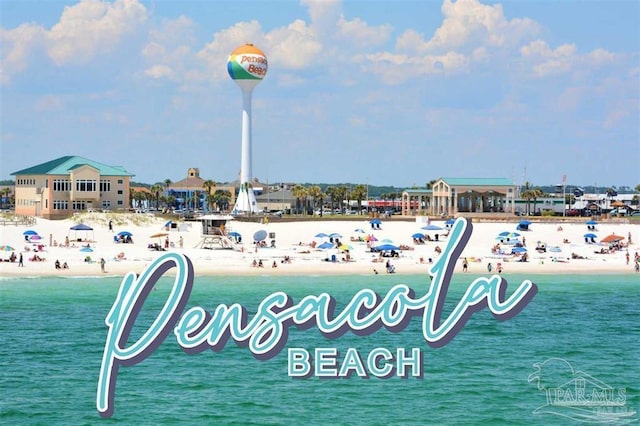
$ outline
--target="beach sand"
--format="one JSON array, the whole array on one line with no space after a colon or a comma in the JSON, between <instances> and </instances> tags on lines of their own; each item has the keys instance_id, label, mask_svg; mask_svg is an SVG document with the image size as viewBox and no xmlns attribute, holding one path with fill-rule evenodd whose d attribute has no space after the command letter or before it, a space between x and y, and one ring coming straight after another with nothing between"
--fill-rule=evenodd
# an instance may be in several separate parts
<instances>
[{"instance_id":1,"label":"beach sand","mask_svg":"<svg viewBox=\"0 0 640 426\"><path fill-rule=\"evenodd\" d=\"M444 250L447 242L445 231L422 231L426 219L420 218L410 221L382 220L381 229L372 229L368 218L355 216L349 221L273 222L266 224L237 221L229 221L226 230L240 232L243 241L232 249L208 249L196 248L201 240L200 222L182 222L167 232L170 243L169 251L183 253L191 259L196 275L270 275L373 274L375 270L385 275L385 261L390 260L397 274L426 274L430 266L429 259L437 260L436 246ZM19 267L17 262L0 262L0 277L31 276L123 276L128 272L140 273L159 256L166 252L149 250L148 243L158 243L164 246L165 237L150 237L165 232L166 219L148 215L96 213L82 215L82 222L92 227L94 231L74 231L70 228L78 223L71 220L49 220L38 218L36 224L30 226L10 225L0 227L0 243L14 247L16 256L22 251L25 267ZM595 231L587 230L586 219L572 223L532 222L529 231L519 232L524 239L528 253L528 262L517 262L518 257L508 254L492 253L492 247L501 242L495 239L503 231L515 232L519 218L508 221L473 223L473 234L456 264L455 273L463 273L463 257L468 259L468 274L488 274L487 265L492 264L494 274L500 262L504 273L559 274L577 274L634 273L634 256L640 249L635 239L640 237L640 223L598 223ZM409 246L410 250L401 250L399 258L383 258L368 251L367 243L353 240L373 235L378 241L389 240L392 244ZM349 253L350 261L341 261L347 254L336 249L320 250L309 245L314 241L319 244L329 238L314 238L320 233L341 235L340 241L351 246ZM621 250L604 254L596 253L610 246L599 241L610 234L622 235L626 245L630 233L634 242ZM276 247L255 248L252 235L260 229L275 234ZM428 232L433 238L437 232L441 241L428 241L424 244L414 244L412 234ZM133 244L114 243L113 235L125 230L132 234ZM23 232L34 229L41 237L39 241L26 242ZM596 244L586 244L583 235L591 231L597 235ZM538 241L545 243L547 251L542 253L535 250ZM55 260L68 264L69 269L55 269ZM250 266L254 260L262 260L264 267L260 268ZM35 254L46 259L40 262L28 260ZM12 252L2 251L0 257L7 260ZM85 244L91 245L91 252L80 251ZM500 249L510 253L510 245L502 244ZM105 258L105 272L101 271L100 258ZM334 254L338 262L324 261ZM444 221L430 221L436 225L444 227ZM69 247L63 247L66 237L71 239ZM113 232L107 227L110 218L113 222ZM87 256L91 257L92 263L84 262ZM585 259L571 258L574 253ZM628 250L630 259L628 264L625 256ZM181 236L184 243L179 247ZM289 256L290 262L283 262ZM266 239L268 246L271 238Z\"/></svg>"}]
</instances>

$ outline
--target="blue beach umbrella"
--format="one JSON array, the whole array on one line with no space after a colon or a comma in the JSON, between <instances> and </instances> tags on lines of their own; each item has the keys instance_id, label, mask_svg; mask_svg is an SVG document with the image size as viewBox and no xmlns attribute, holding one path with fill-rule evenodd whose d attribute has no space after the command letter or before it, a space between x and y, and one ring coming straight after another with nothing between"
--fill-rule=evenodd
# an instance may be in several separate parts
<instances>
[{"instance_id":1,"label":"blue beach umbrella","mask_svg":"<svg viewBox=\"0 0 640 426\"><path fill-rule=\"evenodd\" d=\"M415 239L424 238L424 234L420 233L414 233L411 237Z\"/></svg>"},{"instance_id":2,"label":"blue beach umbrella","mask_svg":"<svg viewBox=\"0 0 640 426\"><path fill-rule=\"evenodd\" d=\"M82 252L93 252L93 249L89 247L83 247L79 250Z\"/></svg>"},{"instance_id":3,"label":"blue beach umbrella","mask_svg":"<svg viewBox=\"0 0 640 426\"><path fill-rule=\"evenodd\" d=\"M267 231L263 230L258 230L260 231L255 232L253 237L254 241L259 242L265 240L268 234Z\"/></svg>"},{"instance_id":4,"label":"blue beach umbrella","mask_svg":"<svg viewBox=\"0 0 640 426\"><path fill-rule=\"evenodd\" d=\"M28 230L23 232L23 235L37 235L37 232L33 230Z\"/></svg>"},{"instance_id":5,"label":"blue beach umbrella","mask_svg":"<svg viewBox=\"0 0 640 426\"><path fill-rule=\"evenodd\" d=\"M391 239L387 238L382 240L381 239L381 243L386 244L390 244L394 242Z\"/></svg>"},{"instance_id":6,"label":"blue beach umbrella","mask_svg":"<svg viewBox=\"0 0 640 426\"><path fill-rule=\"evenodd\" d=\"M592 233L586 233L588 234L584 234L584 238L597 238L597 235Z\"/></svg>"},{"instance_id":7,"label":"blue beach umbrella","mask_svg":"<svg viewBox=\"0 0 640 426\"><path fill-rule=\"evenodd\" d=\"M373 219L369 222L372 224L381 224L382 222L378 219Z\"/></svg>"},{"instance_id":8,"label":"blue beach umbrella","mask_svg":"<svg viewBox=\"0 0 640 426\"><path fill-rule=\"evenodd\" d=\"M531 224L531 222L527 220L521 220L519 224L523 226L527 226Z\"/></svg>"},{"instance_id":9,"label":"blue beach umbrella","mask_svg":"<svg viewBox=\"0 0 640 426\"><path fill-rule=\"evenodd\" d=\"M498 237L509 238L515 238L520 236L521 234L514 232L505 231L498 234Z\"/></svg>"},{"instance_id":10,"label":"blue beach umbrella","mask_svg":"<svg viewBox=\"0 0 640 426\"><path fill-rule=\"evenodd\" d=\"M522 253L527 252L527 249L523 247L515 247L512 249L512 253Z\"/></svg>"},{"instance_id":11,"label":"blue beach umbrella","mask_svg":"<svg viewBox=\"0 0 640 426\"><path fill-rule=\"evenodd\" d=\"M448 219L445 223L445 225L449 225L449 226L454 224L455 223L455 219Z\"/></svg>"},{"instance_id":12,"label":"blue beach umbrella","mask_svg":"<svg viewBox=\"0 0 640 426\"><path fill-rule=\"evenodd\" d=\"M231 237L241 237L241 234L235 231L233 231L228 234Z\"/></svg>"},{"instance_id":13,"label":"blue beach umbrella","mask_svg":"<svg viewBox=\"0 0 640 426\"><path fill-rule=\"evenodd\" d=\"M330 249L334 247L334 244L329 242L324 242L317 247L320 249Z\"/></svg>"},{"instance_id":14,"label":"blue beach umbrella","mask_svg":"<svg viewBox=\"0 0 640 426\"><path fill-rule=\"evenodd\" d=\"M118 236L129 237L134 235L131 232L127 231L122 231L117 234Z\"/></svg>"},{"instance_id":15,"label":"blue beach umbrella","mask_svg":"<svg viewBox=\"0 0 640 426\"><path fill-rule=\"evenodd\" d=\"M363 230L364 229L358 228L354 230L354 232L359 233L367 233Z\"/></svg>"},{"instance_id":16,"label":"blue beach umbrella","mask_svg":"<svg viewBox=\"0 0 640 426\"><path fill-rule=\"evenodd\" d=\"M392 244L383 244L376 246L375 249L380 251L393 250L399 250L399 247Z\"/></svg>"},{"instance_id":17,"label":"blue beach umbrella","mask_svg":"<svg viewBox=\"0 0 640 426\"><path fill-rule=\"evenodd\" d=\"M315 238L324 238L328 237L328 234L322 233L322 232L317 234L316 233Z\"/></svg>"},{"instance_id":18,"label":"blue beach umbrella","mask_svg":"<svg viewBox=\"0 0 640 426\"><path fill-rule=\"evenodd\" d=\"M597 221L593 220L590 220L586 222L586 225L597 225Z\"/></svg>"},{"instance_id":19,"label":"blue beach umbrella","mask_svg":"<svg viewBox=\"0 0 640 426\"><path fill-rule=\"evenodd\" d=\"M333 233L328 235L330 236L328 237L333 238L342 238L342 235L338 233Z\"/></svg>"},{"instance_id":20,"label":"blue beach umbrella","mask_svg":"<svg viewBox=\"0 0 640 426\"><path fill-rule=\"evenodd\" d=\"M434 231L443 230L443 228L439 226L433 224L429 224L427 225L422 227L421 229L430 231Z\"/></svg>"}]
</instances>

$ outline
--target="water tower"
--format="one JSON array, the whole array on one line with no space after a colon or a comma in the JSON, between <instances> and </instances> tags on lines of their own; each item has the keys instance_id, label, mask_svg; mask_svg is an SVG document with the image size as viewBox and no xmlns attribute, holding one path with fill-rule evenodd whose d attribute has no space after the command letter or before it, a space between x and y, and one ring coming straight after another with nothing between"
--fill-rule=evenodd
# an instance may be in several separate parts
<instances>
[{"instance_id":1,"label":"water tower","mask_svg":"<svg viewBox=\"0 0 640 426\"><path fill-rule=\"evenodd\" d=\"M266 56L262 51L251 44L246 44L235 49L231 54L227 63L227 69L230 76L241 89L243 101L242 126L241 162L240 175L240 189L234 209L234 213L243 214L257 213L258 209L252 185L252 156L251 151L252 147L251 114L252 93L254 88L266 76L268 65Z\"/></svg>"}]
</instances>

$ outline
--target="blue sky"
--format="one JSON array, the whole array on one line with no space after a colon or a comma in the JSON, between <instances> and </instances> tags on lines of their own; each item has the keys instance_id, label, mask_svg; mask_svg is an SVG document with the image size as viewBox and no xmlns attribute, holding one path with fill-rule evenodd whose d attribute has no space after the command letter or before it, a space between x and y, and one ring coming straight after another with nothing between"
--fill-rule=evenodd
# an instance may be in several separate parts
<instances>
[{"instance_id":1,"label":"blue sky","mask_svg":"<svg viewBox=\"0 0 640 426\"><path fill-rule=\"evenodd\" d=\"M524 178L536 185L557 184L566 173L569 185L637 185L640 181L640 1L528 1L482 2L474 0L442 1L143 1L131 0L70 2L66 1L0 1L0 138L0 179L10 178L10 173L60 156L79 155L111 165L120 165L136 175L133 180L149 183L185 178L188 167L198 167L203 178L223 182L237 179L240 167L241 93L225 72L229 52L249 41L264 51L269 59L269 73L253 94L253 175L264 182L363 183L404 187L420 185L439 177L506 177L521 185Z\"/></svg>"}]
</instances>

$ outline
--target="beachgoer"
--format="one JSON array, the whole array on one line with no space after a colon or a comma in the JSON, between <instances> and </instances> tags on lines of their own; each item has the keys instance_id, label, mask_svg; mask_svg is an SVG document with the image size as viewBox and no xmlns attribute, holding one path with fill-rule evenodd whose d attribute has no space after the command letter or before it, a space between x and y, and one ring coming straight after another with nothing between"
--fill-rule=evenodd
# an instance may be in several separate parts
<instances>
[{"instance_id":1,"label":"beachgoer","mask_svg":"<svg viewBox=\"0 0 640 426\"><path fill-rule=\"evenodd\" d=\"M628 265L630 261L630 255L628 251L627 251L625 256L626 258L626 264Z\"/></svg>"},{"instance_id":2,"label":"beachgoer","mask_svg":"<svg viewBox=\"0 0 640 426\"><path fill-rule=\"evenodd\" d=\"M68 269L69 267L66 261L65 261L62 266L62 269Z\"/></svg>"},{"instance_id":3,"label":"beachgoer","mask_svg":"<svg viewBox=\"0 0 640 426\"><path fill-rule=\"evenodd\" d=\"M467 272L468 270L468 261L466 257L463 260L463 272Z\"/></svg>"},{"instance_id":4,"label":"beachgoer","mask_svg":"<svg viewBox=\"0 0 640 426\"><path fill-rule=\"evenodd\" d=\"M113 224L112 220L109 220L108 225L108 227L109 231L113 231Z\"/></svg>"},{"instance_id":5,"label":"beachgoer","mask_svg":"<svg viewBox=\"0 0 640 426\"><path fill-rule=\"evenodd\" d=\"M260 268L264 267L262 260L260 259L258 263L258 267Z\"/></svg>"},{"instance_id":6,"label":"beachgoer","mask_svg":"<svg viewBox=\"0 0 640 426\"><path fill-rule=\"evenodd\" d=\"M637 259L635 262L635 264L634 268L636 273L640 272L640 263Z\"/></svg>"},{"instance_id":7,"label":"beachgoer","mask_svg":"<svg viewBox=\"0 0 640 426\"><path fill-rule=\"evenodd\" d=\"M104 273L106 272L105 267L106 262L104 258L102 258L101 257L100 262L101 271Z\"/></svg>"},{"instance_id":8,"label":"beachgoer","mask_svg":"<svg viewBox=\"0 0 640 426\"><path fill-rule=\"evenodd\" d=\"M488 263L487 268L488 272L491 273L493 268L493 267L491 263Z\"/></svg>"},{"instance_id":9,"label":"beachgoer","mask_svg":"<svg viewBox=\"0 0 640 426\"><path fill-rule=\"evenodd\" d=\"M373 273L376 275L379 274L377 270L375 269L373 269Z\"/></svg>"},{"instance_id":10,"label":"beachgoer","mask_svg":"<svg viewBox=\"0 0 640 426\"><path fill-rule=\"evenodd\" d=\"M167 236L165 240L164 248L167 249L169 248L169 239Z\"/></svg>"},{"instance_id":11,"label":"beachgoer","mask_svg":"<svg viewBox=\"0 0 640 426\"><path fill-rule=\"evenodd\" d=\"M183 238L181 235L179 238L179 248L183 248Z\"/></svg>"},{"instance_id":12,"label":"beachgoer","mask_svg":"<svg viewBox=\"0 0 640 426\"><path fill-rule=\"evenodd\" d=\"M56 259L55 264L55 269L61 269L61 265L58 259Z\"/></svg>"},{"instance_id":13,"label":"beachgoer","mask_svg":"<svg viewBox=\"0 0 640 426\"><path fill-rule=\"evenodd\" d=\"M23 259L23 255L21 252L19 255L18 267L24 267Z\"/></svg>"},{"instance_id":14,"label":"beachgoer","mask_svg":"<svg viewBox=\"0 0 640 426\"><path fill-rule=\"evenodd\" d=\"M277 268L277 262L274 260L272 264L272 268Z\"/></svg>"}]
</instances>

